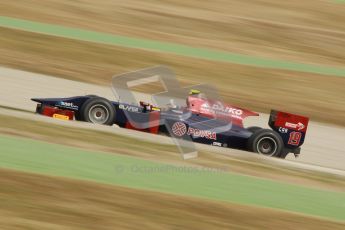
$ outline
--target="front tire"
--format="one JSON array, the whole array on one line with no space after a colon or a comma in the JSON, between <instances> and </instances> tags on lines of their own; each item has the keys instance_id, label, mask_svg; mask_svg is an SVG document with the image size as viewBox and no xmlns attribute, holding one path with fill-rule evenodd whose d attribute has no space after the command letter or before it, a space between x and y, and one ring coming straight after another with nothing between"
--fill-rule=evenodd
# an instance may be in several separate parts
<instances>
[{"instance_id":1,"label":"front tire","mask_svg":"<svg viewBox=\"0 0 345 230\"><path fill-rule=\"evenodd\" d=\"M96 97L92 97L89 99L83 104L79 113L79 119L88 122L98 124L107 125L111 125L114 123L115 119L115 111L114 107L111 102L104 98Z\"/></svg>"},{"instance_id":2,"label":"front tire","mask_svg":"<svg viewBox=\"0 0 345 230\"><path fill-rule=\"evenodd\" d=\"M282 151L284 146L282 138L274 131L269 129L262 129L253 133L251 137L249 139L247 145L248 150L266 156L275 157L279 157Z\"/></svg>"}]
</instances>

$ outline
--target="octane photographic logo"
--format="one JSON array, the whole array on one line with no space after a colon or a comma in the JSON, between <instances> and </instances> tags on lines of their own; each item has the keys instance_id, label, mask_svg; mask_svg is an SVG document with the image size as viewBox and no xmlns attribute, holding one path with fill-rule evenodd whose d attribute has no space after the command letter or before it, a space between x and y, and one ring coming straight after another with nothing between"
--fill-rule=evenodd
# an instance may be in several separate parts
<instances>
[{"instance_id":1,"label":"octane photographic logo","mask_svg":"<svg viewBox=\"0 0 345 230\"><path fill-rule=\"evenodd\" d=\"M118 75L113 76L112 81L112 89L116 99L122 104L133 105L139 105L137 98L141 101L145 100L160 108L160 116L154 119L149 115L152 113L134 113L127 109L123 109L127 119L132 126L137 129L147 129L159 125L164 125L180 152L183 159L188 159L197 157L197 151L191 137L198 137L215 140L217 139L217 133L226 131L231 128L231 123L226 123L213 122L217 117L218 114L206 121L193 120L192 128L188 128L191 121L192 112L187 109L186 99L192 89L197 89L207 96L212 95L212 101L220 101L218 95L217 90L212 86L204 84L188 87L181 88L174 72L170 69L164 66L156 66L148 68ZM161 83L165 91L150 95L136 92L130 88L157 82ZM164 111L170 111L165 113L165 116L161 116ZM218 126L214 127L216 123Z\"/></svg>"},{"instance_id":2,"label":"octane photographic logo","mask_svg":"<svg viewBox=\"0 0 345 230\"><path fill-rule=\"evenodd\" d=\"M166 165L150 166L138 164L116 164L114 167L114 172L119 175L121 174L132 173L141 175L148 174L185 174L183 175L190 174L208 175L211 174L219 174L228 172L231 169L228 167L211 167L213 168L205 167L180 166L168 165Z\"/></svg>"}]
</instances>

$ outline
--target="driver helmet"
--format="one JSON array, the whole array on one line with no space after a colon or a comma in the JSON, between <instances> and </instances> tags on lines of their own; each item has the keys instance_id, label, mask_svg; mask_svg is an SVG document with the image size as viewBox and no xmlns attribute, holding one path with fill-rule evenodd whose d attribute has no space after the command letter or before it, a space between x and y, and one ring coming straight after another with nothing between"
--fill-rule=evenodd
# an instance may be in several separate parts
<instances>
[{"instance_id":1,"label":"driver helmet","mask_svg":"<svg viewBox=\"0 0 345 230\"><path fill-rule=\"evenodd\" d=\"M201 93L201 91L200 90L192 89L191 89L189 93L189 95L197 95Z\"/></svg>"},{"instance_id":2,"label":"driver helmet","mask_svg":"<svg viewBox=\"0 0 345 230\"><path fill-rule=\"evenodd\" d=\"M196 97L202 99L207 99L206 95L199 90L193 89L191 89L189 93L189 97L190 96Z\"/></svg>"}]
</instances>

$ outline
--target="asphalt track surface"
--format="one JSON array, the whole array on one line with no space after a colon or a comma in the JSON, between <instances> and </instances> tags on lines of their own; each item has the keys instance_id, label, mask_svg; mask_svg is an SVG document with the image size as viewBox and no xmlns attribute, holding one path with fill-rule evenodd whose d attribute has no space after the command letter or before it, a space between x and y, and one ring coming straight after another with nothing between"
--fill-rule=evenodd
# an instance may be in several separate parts
<instances>
[{"instance_id":1,"label":"asphalt track surface","mask_svg":"<svg viewBox=\"0 0 345 230\"><path fill-rule=\"evenodd\" d=\"M110 99L115 100L111 87L107 87L78 82L55 77L0 67L0 106L29 111L35 111L35 103L29 99L33 97L63 97L94 94ZM289 165L292 167L305 168L305 169L326 171L340 175L345 175L345 153L343 140L345 136L345 129L342 127L321 123L311 121L309 125L306 140L302 148L301 154L299 158L294 158L291 153L286 160L274 159L266 159L279 164ZM42 121L56 123L63 125L99 130L142 139L154 142L158 140L162 143L172 144L172 139L162 136L153 135L115 127L99 126L82 122L78 122L62 121L29 113L5 109L0 109L0 114L5 114L22 118ZM257 156L247 152L230 149L213 147L205 145L198 144L196 148L210 150L221 154L250 156L255 160ZM261 114L261 118L254 117L247 120L245 124L249 126L253 125L267 127L268 114ZM149 100L148 95L138 95L146 98L140 98L143 100Z\"/></svg>"}]
</instances>

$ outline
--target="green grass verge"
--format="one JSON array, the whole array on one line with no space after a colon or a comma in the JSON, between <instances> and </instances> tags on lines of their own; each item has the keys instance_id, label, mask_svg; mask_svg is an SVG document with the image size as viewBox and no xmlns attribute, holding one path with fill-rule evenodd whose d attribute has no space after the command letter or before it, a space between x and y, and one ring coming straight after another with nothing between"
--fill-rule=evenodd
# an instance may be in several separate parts
<instances>
[{"instance_id":1,"label":"green grass verge","mask_svg":"<svg viewBox=\"0 0 345 230\"><path fill-rule=\"evenodd\" d=\"M160 52L165 52L173 54L205 59L215 61L221 61L234 63L238 64L249 65L266 68L271 68L288 70L338 76L345 77L345 69L341 68L322 66L270 59L219 51L208 49L191 47L189 46L151 40L134 38L80 29L31 21L12 18L8 17L0 16L0 26L10 28L45 34L62 37L99 43L134 48L143 49Z\"/></svg>"},{"instance_id":2,"label":"green grass verge","mask_svg":"<svg viewBox=\"0 0 345 230\"><path fill-rule=\"evenodd\" d=\"M1 156L0 167L51 175L62 176L95 181L103 183L120 185L135 188L145 189L224 201L275 208L323 217L345 221L345 193L326 191L276 182L268 180L228 173L214 172L204 169L186 168L144 160L133 157L89 151L27 139L4 136L0 136Z\"/></svg>"}]
</instances>

